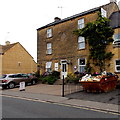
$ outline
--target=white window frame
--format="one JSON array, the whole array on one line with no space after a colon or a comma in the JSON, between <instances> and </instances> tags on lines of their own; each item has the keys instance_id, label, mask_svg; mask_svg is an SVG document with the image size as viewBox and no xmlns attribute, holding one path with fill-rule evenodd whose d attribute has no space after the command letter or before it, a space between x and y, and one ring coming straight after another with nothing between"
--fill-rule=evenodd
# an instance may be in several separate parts
<instances>
[{"instance_id":1,"label":"white window frame","mask_svg":"<svg viewBox=\"0 0 120 120\"><path fill-rule=\"evenodd\" d=\"M52 43L47 43L47 49L46 53L48 54L52 54Z\"/></svg>"},{"instance_id":2,"label":"white window frame","mask_svg":"<svg viewBox=\"0 0 120 120\"><path fill-rule=\"evenodd\" d=\"M84 67L85 69L86 65L86 58L79 58L78 61L78 72L85 72L85 70L83 71L81 71L80 67ZM83 65L81 64L80 66L80 59L83 60L84 59L85 60L85 64Z\"/></svg>"},{"instance_id":3,"label":"white window frame","mask_svg":"<svg viewBox=\"0 0 120 120\"><path fill-rule=\"evenodd\" d=\"M50 28L48 29L47 30L47 38L53 37L52 36L52 29Z\"/></svg>"},{"instance_id":4,"label":"white window frame","mask_svg":"<svg viewBox=\"0 0 120 120\"><path fill-rule=\"evenodd\" d=\"M84 49L85 49L85 38L81 36L79 36L78 39L78 49L81 49L79 50Z\"/></svg>"},{"instance_id":5,"label":"white window frame","mask_svg":"<svg viewBox=\"0 0 120 120\"><path fill-rule=\"evenodd\" d=\"M115 44L120 44L120 33L116 34L115 35L114 33L113 38L114 39L113 44L117 45ZM117 37L116 38L116 36L117 36Z\"/></svg>"},{"instance_id":6,"label":"white window frame","mask_svg":"<svg viewBox=\"0 0 120 120\"><path fill-rule=\"evenodd\" d=\"M101 13L102 17L107 17L107 11L102 8L101 9Z\"/></svg>"},{"instance_id":7,"label":"white window frame","mask_svg":"<svg viewBox=\"0 0 120 120\"><path fill-rule=\"evenodd\" d=\"M78 20L78 29L80 29L84 28L84 18L82 18Z\"/></svg>"},{"instance_id":8,"label":"white window frame","mask_svg":"<svg viewBox=\"0 0 120 120\"><path fill-rule=\"evenodd\" d=\"M52 72L52 62L46 62L46 66L45 69L46 67L46 72Z\"/></svg>"},{"instance_id":9,"label":"white window frame","mask_svg":"<svg viewBox=\"0 0 120 120\"><path fill-rule=\"evenodd\" d=\"M58 71L59 64L57 63L53 64L55 65L54 68L55 71Z\"/></svg>"},{"instance_id":10,"label":"white window frame","mask_svg":"<svg viewBox=\"0 0 120 120\"><path fill-rule=\"evenodd\" d=\"M120 59L116 60L115 61L115 70L116 72L120 72L120 70L117 70L117 67L120 67L120 65L118 65L117 66L116 61L120 61Z\"/></svg>"}]
</instances>

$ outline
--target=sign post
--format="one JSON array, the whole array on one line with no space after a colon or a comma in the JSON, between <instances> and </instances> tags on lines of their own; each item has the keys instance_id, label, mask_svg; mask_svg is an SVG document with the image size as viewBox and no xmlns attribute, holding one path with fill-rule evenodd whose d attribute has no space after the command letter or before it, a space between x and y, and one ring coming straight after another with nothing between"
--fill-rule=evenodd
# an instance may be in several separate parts
<instances>
[{"instance_id":1,"label":"sign post","mask_svg":"<svg viewBox=\"0 0 120 120\"><path fill-rule=\"evenodd\" d=\"M62 97L64 97L64 74L63 76L62 87Z\"/></svg>"}]
</instances>

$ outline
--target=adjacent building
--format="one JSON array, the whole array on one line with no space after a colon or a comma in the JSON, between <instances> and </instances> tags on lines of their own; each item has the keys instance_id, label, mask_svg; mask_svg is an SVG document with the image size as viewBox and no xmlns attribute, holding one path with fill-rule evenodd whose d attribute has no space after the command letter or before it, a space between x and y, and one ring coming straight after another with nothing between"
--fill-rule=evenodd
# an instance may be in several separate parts
<instances>
[{"instance_id":1,"label":"adjacent building","mask_svg":"<svg viewBox=\"0 0 120 120\"><path fill-rule=\"evenodd\" d=\"M37 65L33 58L26 50L19 42L11 44L10 43L8 40L6 43L6 45L0 45L0 74L4 74L19 73L31 73L36 72L37 68Z\"/></svg>"},{"instance_id":2,"label":"adjacent building","mask_svg":"<svg viewBox=\"0 0 120 120\"><path fill-rule=\"evenodd\" d=\"M96 20L98 16L98 12L101 12L102 16L109 18L112 20L111 25L113 28L115 32L114 38L115 41L109 46L108 50L112 50L115 55L112 59L110 64L111 64L109 68L107 68L107 71L112 72L116 72L119 76L120 72L120 59L119 50L120 52L119 44L119 40L120 27L119 25L115 27L113 24L115 21L114 16L116 16L119 14L119 10L118 5L114 2L109 2L111 3L80 13L72 16L61 20L61 19L56 17L54 22L37 29L37 61L39 65L38 68L39 69L41 74L47 71L49 72L54 70L56 71L60 71L61 73L61 79L64 74L65 78L69 72L70 72L74 73L75 71L84 72L87 61L87 56L88 58L89 52L88 45L84 37L80 36L79 37L74 34L73 35L73 31L77 29L81 29L89 22L95 21ZM119 21L118 19L117 22Z\"/></svg>"},{"instance_id":3,"label":"adjacent building","mask_svg":"<svg viewBox=\"0 0 120 120\"><path fill-rule=\"evenodd\" d=\"M114 12L112 13L109 19L110 19L110 25L114 30L114 36L113 34L114 41L112 45L108 47L110 48L107 49L110 49L114 54L113 58L112 59L110 64L111 64L109 68L109 70L119 75L119 80L120 78L120 10L116 12Z\"/></svg>"}]
</instances>

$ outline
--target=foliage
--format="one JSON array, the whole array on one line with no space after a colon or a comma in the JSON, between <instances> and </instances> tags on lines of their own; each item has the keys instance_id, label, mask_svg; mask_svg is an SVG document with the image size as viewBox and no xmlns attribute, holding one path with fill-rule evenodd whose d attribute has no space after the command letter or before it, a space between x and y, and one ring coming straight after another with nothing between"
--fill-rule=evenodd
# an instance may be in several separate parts
<instances>
[{"instance_id":1,"label":"foliage","mask_svg":"<svg viewBox=\"0 0 120 120\"><path fill-rule=\"evenodd\" d=\"M60 72L56 71L54 71L51 73L45 72L41 77L40 79L44 85L46 83L49 84L54 84L56 80L60 78Z\"/></svg>"},{"instance_id":2,"label":"foliage","mask_svg":"<svg viewBox=\"0 0 120 120\"><path fill-rule=\"evenodd\" d=\"M52 77L53 76L59 79L60 77L60 72L56 71L53 71L52 73Z\"/></svg>"},{"instance_id":3,"label":"foliage","mask_svg":"<svg viewBox=\"0 0 120 120\"><path fill-rule=\"evenodd\" d=\"M57 79L57 78L51 75L50 75L48 76L47 76L42 79L42 83L47 83L52 85L53 84L54 84Z\"/></svg>"},{"instance_id":4,"label":"foliage","mask_svg":"<svg viewBox=\"0 0 120 120\"><path fill-rule=\"evenodd\" d=\"M72 74L74 73L68 73L67 77L65 79L66 83L75 83L75 84L79 83L79 79L83 76L82 72L80 75L80 73L76 74L78 73Z\"/></svg>"},{"instance_id":5,"label":"foliage","mask_svg":"<svg viewBox=\"0 0 120 120\"><path fill-rule=\"evenodd\" d=\"M87 41L89 45L89 49L90 53L89 57L95 66L98 66L100 71L101 71L105 70L106 62L106 61L111 59L114 54L112 52L108 52L106 51L107 45L109 45L112 41L113 43L113 39L112 37L114 33L113 29L109 26L109 19L106 18L101 16L101 15L99 12L97 20L93 22L87 23L85 27L82 29L75 30L74 32L76 35L85 37L85 38ZM91 64L90 66L90 61L88 61L87 65L89 70L86 71L91 71L92 69Z\"/></svg>"}]
</instances>

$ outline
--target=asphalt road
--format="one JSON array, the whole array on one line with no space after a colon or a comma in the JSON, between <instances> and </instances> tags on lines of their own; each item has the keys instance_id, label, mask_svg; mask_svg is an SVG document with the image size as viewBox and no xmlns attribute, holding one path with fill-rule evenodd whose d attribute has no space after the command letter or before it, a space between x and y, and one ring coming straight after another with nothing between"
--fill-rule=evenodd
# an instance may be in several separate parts
<instances>
[{"instance_id":1,"label":"asphalt road","mask_svg":"<svg viewBox=\"0 0 120 120\"><path fill-rule=\"evenodd\" d=\"M57 104L45 102L35 101L22 99L7 97L3 96L2 99L2 118L118 118L118 115L116 114L106 113L98 111L82 109L80 108L69 106Z\"/></svg>"}]
</instances>

